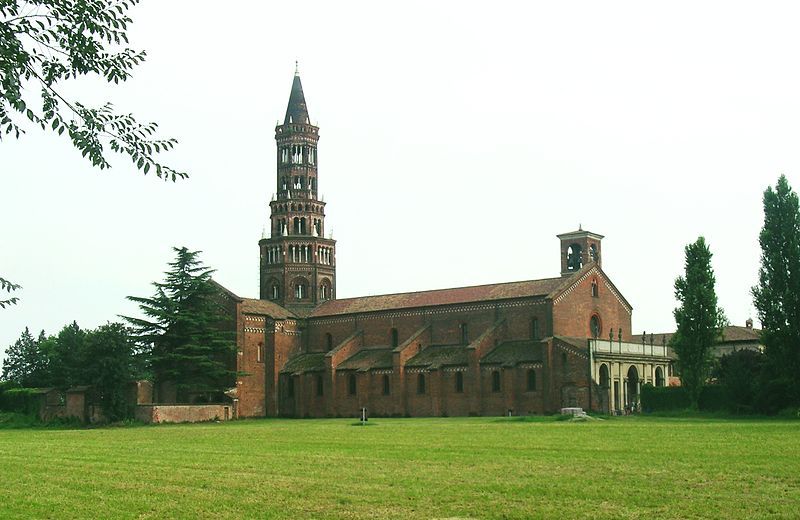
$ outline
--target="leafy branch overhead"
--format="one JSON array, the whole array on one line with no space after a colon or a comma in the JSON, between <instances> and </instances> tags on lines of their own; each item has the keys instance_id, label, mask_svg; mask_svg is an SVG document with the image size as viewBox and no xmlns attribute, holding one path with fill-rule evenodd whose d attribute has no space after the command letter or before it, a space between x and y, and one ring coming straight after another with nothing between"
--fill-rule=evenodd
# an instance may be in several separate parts
<instances>
[{"instance_id":1,"label":"leafy branch overhead","mask_svg":"<svg viewBox=\"0 0 800 520\"><path fill-rule=\"evenodd\" d=\"M22 287L11 282L0 277L0 291L5 291L10 293L21 288ZM8 299L0 299L0 308L4 308L8 305L16 304L19 299L15 297L12 297Z\"/></svg>"},{"instance_id":2,"label":"leafy branch overhead","mask_svg":"<svg viewBox=\"0 0 800 520\"><path fill-rule=\"evenodd\" d=\"M76 148L98 168L109 168L107 149L127 156L146 174L153 170L158 177L174 181L188 175L158 162L158 154L172 149L177 143L176 139L156 137L157 123L140 123L130 114L118 114L111 103L93 108L65 97L59 90L60 82L84 76L96 75L116 84L129 78L134 67L144 61L146 53L128 48L127 28L132 21L126 12L140 0L0 0L0 140L13 136L18 139L25 131L21 123L26 119L44 129L48 129L60 135L66 133ZM40 90L41 106L33 106L25 93Z\"/></svg>"}]
</instances>

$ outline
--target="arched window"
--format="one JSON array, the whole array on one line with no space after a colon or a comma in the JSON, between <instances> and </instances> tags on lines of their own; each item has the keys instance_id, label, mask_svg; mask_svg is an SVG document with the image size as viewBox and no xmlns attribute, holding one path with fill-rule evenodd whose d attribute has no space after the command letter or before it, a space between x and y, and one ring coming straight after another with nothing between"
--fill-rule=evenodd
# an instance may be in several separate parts
<instances>
[{"instance_id":1,"label":"arched window","mask_svg":"<svg viewBox=\"0 0 800 520\"><path fill-rule=\"evenodd\" d=\"M565 367L567 364L567 354L563 352L561 354L561 361L562 367Z\"/></svg>"},{"instance_id":2,"label":"arched window","mask_svg":"<svg viewBox=\"0 0 800 520\"><path fill-rule=\"evenodd\" d=\"M289 376L288 378L287 387L287 396L290 398L294 397L294 380L293 376Z\"/></svg>"},{"instance_id":3,"label":"arched window","mask_svg":"<svg viewBox=\"0 0 800 520\"><path fill-rule=\"evenodd\" d=\"M540 335L538 319L536 318L532 318L531 322L531 326L530 335L532 340L538 340L540 339Z\"/></svg>"},{"instance_id":4,"label":"arched window","mask_svg":"<svg viewBox=\"0 0 800 520\"><path fill-rule=\"evenodd\" d=\"M526 387L527 391L536 391L536 373L534 369L527 369L527 385Z\"/></svg>"},{"instance_id":5,"label":"arched window","mask_svg":"<svg viewBox=\"0 0 800 520\"><path fill-rule=\"evenodd\" d=\"M591 337L596 338L600 336L602 328L601 329L601 324L599 316L595 314L590 319L590 331Z\"/></svg>"},{"instance_id":6,"label":"arched window","mask_svg":"<svg viewBox=\"0 0 800 520\"><path fill-rule=\"evenodd\" d=\"M501 381L500 372L496 370L492 372L492 391L495 392L499 392L501 387Z\"/></svg>"},{"instance_id":7,"label":"arched window","mask_svg":"<svg viewBox=\"0 0 800 520\"><path fill-rule=\"evenodd\" d=\"M257 362L263 362L263 358L264 350L263 343L259 342L257 346Z\"/></svg>"},{"instance_id":8,"label":"arched window","mask_svg":"<svg viewBox=\"0 0 800 520\"><path fill-rule=\"evenodd\" d=\"M316 382L316 392L317 396L323 396L324 392L324 383L323 376L321 375L317 375Z\"/></svg>"},{"instance_id":9,"label":"arched window","mask_svg":"<svg viewBox=\"0 0 800 520\"><path fill-rule=\"evenodd\" d=\"M308 282L303 278L297 278L293 281L295 298L298 299L304 299L308 297Z\"/></svg>"},{"instance_id":10,"label":"arched window","mask_svg":"<svg viewBox=\"0 0 800 520\"><path fill-rule=\"evenodd\" d=\"M350 374L348 378L348 391L349 395L356 395L357 391L357 384L356 377L354 374Z\"/></svg>"},{"instance_id":11,"label":"arched window","mask_svg":"<svg viewBox=\"0 0 800 520\"><path fill-rule=\"evenodd\" d=\"M461 323L460 325L461 343L465 345L469 344L469 339L468 328L467 323Z\"/></svg>"},{"instance_id":12,"label":"arched window","mask_svg":"<svg viewBox=\"0 0 800 520\"><path fill-rule=\"evenodd\" d=\"M388 375L383 375L383 395L390 395L390 379Z\"/></svg>"},{"instance_id":13,"label":"arched window","mask_svg":"<svg viewBox=\"0 0 800 520\"><path fill-rule=\"evenodd\" d=\"M605 364L601 364L599 372L599 380L600 378L599 384L601 388L608 389L610 386L610 379L608 366Z\"/></svg>"},{"instance_id":14,"label":"arched window","mask_svg":"<svg viewBox=\"0 0 800 520\"><path fill-rule=\"evenodd\" d=\"M390 334L391 347L395 349L398 345L398 332L396 328L392 328Z\"/></svg>"},{"instance_id":15,"label":"arched window","mask_svg":"<svg viewBox=\"0 0 800 520\"><path fill-rule=\"evenodd\" d=\"M326 351L331 351L333 348L333 338L331 334L327 332L325 336L326 340Z\"/></svg>"},{"instance_id":16,"label":"arched window","mask_svg":"<svg viewBox=\"0 0 800 520\"><path fill-rule=\"evenodd\" d=\"M417 384L417 393L420 394L425 394L426 390L425 385L425 375L421 373L419 375L418 373Z\"/></svg>"},{"instance_id":17,"label":"arched window","mask_svg":"<svg viewBox=\"0 0 800 520\"><path fill-rule=\"evenodd\" d=\"M599 255L597 250L597 246L595 244L591 244L589 250L590 260L595 263L599 262Z\"/></svg>"},{"instance_id":18,"label":"arched window","mask_svg":"<svg viewBox=\"0 0 800 520\"><path fill-rule=\"evenodd\" d=\"M658 366L660 367L656 367L655 374L655 386L657 387L661 387L665 386L665 382L664 373L662 367Z\"/></svg>"},{"instance_id":19,"label":"arched window","mask_svg":"<svg viewBox=\"0 0 800 520\"><path fill-rule=\"evenodd\" d=\"M456 372L455 377L455 392L459 393L463 393L464 389L463 378L463 373L459 371L460 372Z\"/></svg>"},{"instance_id":20,"label":"arched window","mask_svg":"<svg viewBox=\"0 0 800 520\"><path fill-rule=\"evenodd\" d=\"M300 218L298 217L294 217L293 222L293 234L300 234Z\"/></svg>"},{"instance_id":21,"label":"arched window","mask_svg":"<svg viewBox=\"0 0 800 520\"><path fill-rule=\"evenodd\" d=\"M576 271L581 269L583 260L582 257L582 249L580 245L576 244L571 244L567 249L566 256L567 254L567 271Z\"/></svg>"},{"instance_id":22,"label":"arched window","mask_svg":"<svg viewBox=\"0 0 800 520\"><path fill-rule=\"evenodd\" d=\"M320 283L320 287L319 291L320 293L320 300L324 301L328 300L332 298L332 294L330 281L327 279L323 279Z\"/></svg>"},{"instance_id":23,"label":"arched window","mask_svg":"<svg viewBox=\"0 0 800 520\"><path fill-rule=\"evenodd\" d=\"M592 297L598 297L599 294L598 289L598 284L596 279L593 279L591 283L591 293Z\"/></svg>"},{"instance_id":24,"label":"arched window","mask_svg":"<svg viewBox=\"0 0 800 520\"><path fill-rule=\"evenodd\" d=\"M279 287L276 282L271 285L270 298L272 300L278 300L280 295L280 291Z\"/></svg>"}]
</instances>

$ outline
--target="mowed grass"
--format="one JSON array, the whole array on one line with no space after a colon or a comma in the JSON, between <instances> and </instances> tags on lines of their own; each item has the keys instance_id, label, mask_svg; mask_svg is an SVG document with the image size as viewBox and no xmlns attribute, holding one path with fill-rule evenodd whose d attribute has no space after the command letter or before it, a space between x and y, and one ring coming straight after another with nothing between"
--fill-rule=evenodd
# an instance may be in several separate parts
<instances>
[{"instance_id":1,"label":"mowed grass","mask_svg":"<svg viewBox=\"0 0 800 520\"><path fill-rule=\"evenodd\" d=\"M354 420L249 420L230 423L71 430L0 430L0 518L307 518L719 518L799 518L800 509L800 421L680 419L634 417L584 423L561 422L546 418L532 420L485 418L373 419L368 427L354 426Z\"/></svg>"}]
</instances>

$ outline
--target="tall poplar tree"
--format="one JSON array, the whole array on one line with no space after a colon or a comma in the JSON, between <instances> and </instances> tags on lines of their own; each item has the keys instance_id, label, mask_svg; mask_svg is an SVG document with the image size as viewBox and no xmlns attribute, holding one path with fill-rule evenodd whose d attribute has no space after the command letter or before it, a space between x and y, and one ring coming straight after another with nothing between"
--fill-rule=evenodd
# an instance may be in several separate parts
<instances>
[{"instance_id":1,"label":"tall poplar tree","mask_svg":"<svg viewBox=\"0 0 800 520\"><path fill-rule=\"evenodd\" d=\"M233 386L235 382L235 342L234 327L228 322L230 318L222 304L222 298L217 285L210 279L214 270L204 266L198 258L200 251L190 251L184 247L174 249L176 256L163 282L154 282L155 294L149 298L128 296L129 300L137 303L146 318L124 317L131 325L145 349L145 356L158 388L165 384L175 385L178 402L205 395L208 400Z\"/></svg>"},{"instance_id":2,"label":"tall poplar tree","mask_svg":"<svg viewBox=\"0 0 800 520\"><path fill-rule=\"evenodd\" d=\"M786 178L782 174L774 188L768 187L763 196L764 222L759 238L762 251L758 285L753 288L754 303L762 325L762 342L766 348L769 382L784 388L786 401L783 405L800 404L800 311L800 212L797 195L790 186Z\"/></svg>"},{"instance_id":3,"label":"tall poplar tree","mask_svg":"<svg viewBox=\"0 0 800 520\"><path fill-rule=\"evenodd\" d=\"M702 388L709 374L712 360L712 348L721 336L723 327L726 322L723 311L718 307L715 289L715 277L711 264L712 253L701 235L694 243L685 246L685 274L675 280L675 297L681 303L674 311L677 329L669 344L678 356L677 362L682 385L687 391L692 409L697 409Z\"/></svg>"}]
</instances>

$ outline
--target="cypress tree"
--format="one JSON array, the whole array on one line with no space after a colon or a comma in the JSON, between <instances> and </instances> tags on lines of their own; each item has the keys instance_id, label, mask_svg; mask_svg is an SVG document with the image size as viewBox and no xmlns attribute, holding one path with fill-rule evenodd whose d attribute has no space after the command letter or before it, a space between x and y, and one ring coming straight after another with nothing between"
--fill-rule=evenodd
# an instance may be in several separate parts
<instances>
[{"instance_id":1,"label":"cypress tree","mask_svg":"<svg viewBox=\"0 0 800 520\"><path fill-rule=\"evenodd\" d=\"M783 406L800 403L800 294L800 212L797 195L790 186L786 178L782 175L774 188L768 187L763 196L764 224L759 236L762 253L758 285L753 288L754 303L762 326L762 342L766 347L767 367L764 384L776 387L775 393L783 397Z\"/></svg>"},{"instance_id":2,"label":"cypress tree","mask_svg":"<svg viewBox=\"0 0 800 520\"><path fill-rule=\"evenodd\" d=\"M677 329L670 341L670 345L677 355L677 363L680 374L682 386L686 388L692 410L697 408L702 388L709 374L712 362L712 348L721 336L725 320L722 310L718 308L715 290L715 277L711 264L712 255L702 235L693 243L685 247L685 274L675 280L675 297L681 303L674 311Z\"/></svg>"},{"instance_id":3,"label":"cypress tree","mask_svg":"<svg viewBox=\"0 0 800 520\"><path fill-rule=\"evenodd\" d=\"M146 318L124 317L132 326L142 345L157 388L166 383L175 385L178 401L186 402L190 399L212 399L235 384L235 336L217 286L210 280L214 270L204 266L198 258L200 252L175 247L176 259L172 262L163 282L154 282L155 294L150 298L128 296L129 301L136 302Z\"/></svg>"}]
</instances>

